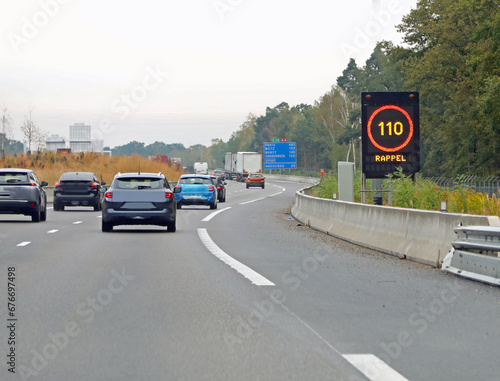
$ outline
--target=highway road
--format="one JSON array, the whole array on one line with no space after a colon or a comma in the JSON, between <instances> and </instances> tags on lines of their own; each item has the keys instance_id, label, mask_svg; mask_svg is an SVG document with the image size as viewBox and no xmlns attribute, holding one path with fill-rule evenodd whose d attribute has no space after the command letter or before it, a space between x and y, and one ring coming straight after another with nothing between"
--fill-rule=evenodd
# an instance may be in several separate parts
<instances>
[{"instance_id":1,"label":"highway road","mask_svg":"<svg viewBox=\"0 0 500 381\"><path fill-rule=\"evenodd\" d=\"M0 215L0 352L0 380L407 380L491 380L500 378L500 289L445 274L438 270L355 246L299 225L289 214L295 191L304 185L273 181L262 190L228 180L227 203L220 203L215 211L204 206L178 209L177 232L167 233L166 228L151 226L120 226L110 233L101 232L101 213L85 208L70 208L62 213L49 209L47 222L32 223L29 217ZM16 301L9 305L9 282Z\"/></svg>"}]
</instances>

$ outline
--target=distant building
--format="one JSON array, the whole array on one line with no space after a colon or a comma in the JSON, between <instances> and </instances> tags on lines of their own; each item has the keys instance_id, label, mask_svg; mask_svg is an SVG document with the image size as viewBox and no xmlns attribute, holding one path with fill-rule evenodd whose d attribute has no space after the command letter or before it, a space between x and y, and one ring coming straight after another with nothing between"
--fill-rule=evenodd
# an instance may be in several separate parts
<instances>
[{"instance_id":1,"label":"distant building","mask_svg":"<svg viewBox=\"0 0 500 381\"><path fill-rule=\"evenodd\" d=\"M72 152L94 152L103 153L103 140L92 139L91 134L91 126L83 123L76 123L70 126L70 132L69 147Z\"/></svg>"},{"instance_id":2,"label":"distant building","mask_svg":"<svg viewBox=\"0 0 500 381\"><path fill-rule=\"evenodd\" d=\"M62 137L56 134L54 134L49 136L46 140L46 150L55 152L59 149L65 149L66 147L66 141L65 137Z\"/></svg>"},{"instance_id":3,"label":"distant building","mask_svg":"<svg viewBox=\"0 0 500 381\"><path fill-rule=\"evenodd\" d=\"M92 151L91 126L83 123L76 123L69 126L70 132L69 145L72 152L83 152Z\"/></svg>"}]
</instances>

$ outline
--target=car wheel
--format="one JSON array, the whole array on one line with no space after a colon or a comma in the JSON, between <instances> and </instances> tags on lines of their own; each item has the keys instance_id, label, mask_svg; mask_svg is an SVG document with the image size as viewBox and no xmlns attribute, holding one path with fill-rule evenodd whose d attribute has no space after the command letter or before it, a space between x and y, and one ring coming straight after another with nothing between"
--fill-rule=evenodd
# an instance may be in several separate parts
<instances>
[{"instance_id":1,"label":"car wheel","mask_svg":"<svg viewBox=\"0 0 500 381\"><path fill-rule=\"evenodd\" d=\"M46 221L47 217L47 212L46 205L44 211L43 210L40 214L40 220L42 221Z\"/></svg>"},{"instance_id":2,"label":"car wheel","mask_svg":"<svg viewBox=\"0 0 500 381\"><path fill-rule=\"evenodd\" d=\"M210 209L217 209L217 203L215 202L212 204L210 204Z\"/></svg>"},{"instance_id":3,"label":"car wheel","mask_svg":"<svg viewBox=\"0 0 500 381\"><path fill-rule=\"evenodd\" d=\"M172 233L176 231L176 221L171 222L167 223L167 230L168 232L172 232Z\"/></svg>"},{"instance_id":4,"label":"car wheel","mask_svg":"<svg viewBox=\"0 0 500 381\"><path fill-rule=\"evenodd\" d=\"M55 203L54 202L53 209L55 211L60 211L62 210L60 205Z\"/></svg>"},{"instance_id":5,"label":"car wheel","mask_svg":"<svg viewBox=\"0 0 500 381\"><path fill-rule=\"evenodd\" d=\"M181 209L182 207L182 205L178 203L177 205L177 209Z\"/></svg>"},{"instance_id":6,"label":"car wheel","mask_svg":"<svg viewBox=\"0 0 500 381\"><path fill-rule=\"evenodd\" d=\"M265 189L265 185L262 185L262 189Z\"/></svg>"},{"instance_id":7,"label":"car wheel","mask_svg":"<svg viewBox=\"0 0 500 381\"><path fill-rule=\"evenodd\" d=\"M110 223L102 221L102 231L105 232L109 232L113 230L113 225Z\"/></svg>"},{"instance_id":8,"label":"car wheel","mask_svg":"<svg viewBox=\"0 0 500 381\"><path fill-rule=\"evenodd\" d=\"M98 204L94 205L94 211L98 211L101 210L101 206L99 202Z\"/></svg>"},{"instance_id":9,"label":"car wheel","mask_svg":"<svg viewBox=\"0 0 500 381\"><path fill-rule=\"evenodd\" d=\"M32 214L31 219L32 217L32 222L40 222L41 218L41 212L39 208L38 207L34 214Z\"/></svg>"},{"instance_id":10,"label":"car wheel","mask_svg":"<svg viewBox=\"0 0 500 381\"><path fill-rule=\"evenodd\" d=\"M246 186L247 190L249 187L248 183Z\"/></svg>"}]
</instances>

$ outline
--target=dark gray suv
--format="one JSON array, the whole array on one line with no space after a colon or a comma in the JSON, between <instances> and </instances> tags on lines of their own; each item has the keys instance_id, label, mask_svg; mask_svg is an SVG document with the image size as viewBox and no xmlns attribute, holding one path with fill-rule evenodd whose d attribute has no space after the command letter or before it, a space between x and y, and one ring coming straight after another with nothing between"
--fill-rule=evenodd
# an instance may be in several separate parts
<instances>
[{"instance_id":1,"label":"dark gray suv","mask_svg":"<svg viewBox=\"0 0 500 381\"><path fill-rule=\"evenodd\" d=\"M174 194L179 192L179 189L172 190L165 176L161 173L119 173L114 178L109 189L104 189L104 199L102 203L102 232L108 232L114 229L112 227L119 225L155 225L166 226L169 232L175 232L176 228L176 212L177 206Z\"/></svg>"}]
</instances>

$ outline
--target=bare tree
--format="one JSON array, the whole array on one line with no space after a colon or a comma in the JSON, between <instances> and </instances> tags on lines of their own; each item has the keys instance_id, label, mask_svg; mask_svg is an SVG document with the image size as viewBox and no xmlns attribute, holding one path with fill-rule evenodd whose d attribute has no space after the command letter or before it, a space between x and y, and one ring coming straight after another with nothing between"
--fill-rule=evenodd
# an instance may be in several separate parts
<instances>
[{"instance_id":1,"label":"bare tree","mask_svg":"<svg viewBox=\"0 0 500 381\"><path fill-rule=\"evenodd\" d=\"M24 121L20 128L26 141L28 145L27 153L31 155L32 144L37 144L37 149L39 149L44 140L48 133L42 131L35 123L32 118L32 113L33 109L31 109L25 117Z\"/></svg>"},{"instance_id":2,"label":"bare tree","mask_svg":"<svg viewBox=\"0 0 500 381\"><path fill-rule=\"evenodd\" d=\"M10 112L6 106L3 106L2 111L1 122L1 129L0 138L1 142L0 147L0 157L3 157L5 154L5 141L12 133L11 125L12 121L12 118Z\"/></svg>"}]
</instances>

